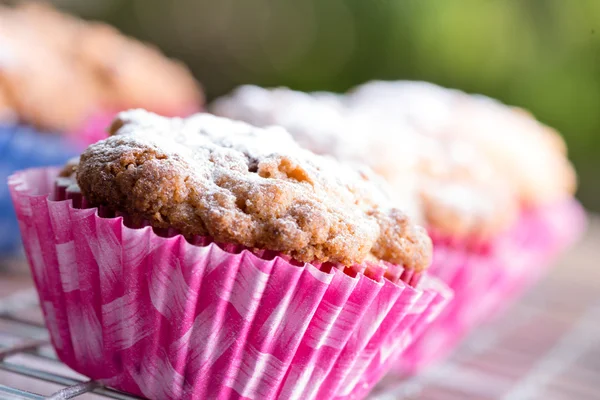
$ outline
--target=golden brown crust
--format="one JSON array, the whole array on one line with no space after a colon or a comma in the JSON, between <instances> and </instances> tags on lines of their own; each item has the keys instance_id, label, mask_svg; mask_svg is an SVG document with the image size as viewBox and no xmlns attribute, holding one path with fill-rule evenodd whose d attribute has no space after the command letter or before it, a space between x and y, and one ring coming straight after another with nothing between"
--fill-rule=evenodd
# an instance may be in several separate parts
<instances>
[{"instance_id":1,"label":"golden brown crust","mask_svg":"<svg viewBox=\"0 0 600 400\"><path fill-rule=\"evenodd\" d=\"M410 220L407 215L401 212L397 209L393 209L385 214L379 210L375 210L370 213L377 220L380 227L380 234L377 242L372 251L372 253L376 258L388 261L392 260L397 264L405 266L409 268L418 270L420 265L427 265L431 262L432 244L424 228L413 224Z\"/></svg>"},{"instance_id":2,"label":"golden brown crust","mask_svg":"<svg viewBox=\"0 0 600 400\"><path fill-rule=\"evenodd\" d=\"M24 3L15 7L0 7L0 78L11 102L7 104L21 120L44 129L70 132L78 128L92 113L100 111L116 111L133 107L143 107L167 114L188 112L202 105L203 100L199 87L187 69L180 64L166 58L157 50L120 34L116 29L100 23L89 23L56 11L46 4Z\"/></svg>"},{"instance_id":3,"label":"golden brown crust","mask_svg":"<svg viewBox=\"0 0 600 400\"><path fill-rule=\"evenodd\" d=\"M431 241L424 230L414 226L400 210L389 207L385 194L366 171L362 173L329 159L317 156L300 148L281 128L261 129L202 113L189 119L167 119L138 110L121 114L111 129L113 136L90 147L81 155L77 171L77 183L90 203L126 212L136 219L149 220L154 227L173 227L185 235L209 235L219 242L228 242L286 253L300 261L338 262L348 266L374 256L383 260L417 270L425 269L431 261Z\"/></svg>"},{"instance_id":4,"label":"golden brown crust","mask_svg":"<svg viewBox=\"0 0 600 400\"><path fill-rule=\"evenodd\" d=\"M74 181L76 177L76 173L79 162L79 156L68 161L63 167L60 171L58 175L61 178L70 178Z\"/></svg>"}]
</instances>

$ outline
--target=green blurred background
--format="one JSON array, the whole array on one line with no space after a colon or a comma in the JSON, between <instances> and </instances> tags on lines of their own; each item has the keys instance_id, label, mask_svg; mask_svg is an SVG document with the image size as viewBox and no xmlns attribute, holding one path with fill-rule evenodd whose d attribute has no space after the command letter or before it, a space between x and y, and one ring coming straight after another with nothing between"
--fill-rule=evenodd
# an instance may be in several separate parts
<instances>
[{"instance_id":1,"label":"green blurred background","mask_svg":"<svg viewBox=\"0 0 600 400\"><path fill-rule=\"evenodd\" d=\"M596 175L600 168L600 57L600 0L248 0L55 0L59 7L87 18L107 21L128 34L155 44L168 54L186 62L205 87L209 99L222 94L242 83L253 83L266 86L283 85L302 90L324 90L341 91L370 79L417 79L494 97L504 102L529 109L542 121L556 128L564 135L580 177L579 196L589 209L600 211L600 188Z\"/></svg>"}]
</instances>

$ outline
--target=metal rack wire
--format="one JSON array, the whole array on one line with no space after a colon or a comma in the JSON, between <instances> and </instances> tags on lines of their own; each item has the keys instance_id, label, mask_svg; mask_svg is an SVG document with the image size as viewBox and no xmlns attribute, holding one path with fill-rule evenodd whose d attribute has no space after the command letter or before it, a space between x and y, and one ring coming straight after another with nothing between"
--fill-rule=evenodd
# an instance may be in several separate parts
<instances>
[{"instance_id":1,"label":"metal rack wire","mask_svg":"<svg viewBox=\"0 0 600 400\"><path fill-rule=\"evenodd\" d=\"M90 397L85 395L93 394L97 397L124 400L129 400L138 398L105 387L99 382L87 380L62 365L51 348L47 332L44 328L42 318L37 305L37 299L33 290L29 289L14 294L0 301L0 370L13 379L16 385L10 386L0 383L0 399L44 399L59 400ZM54 386L63 387L55 391L48 393L41 393L29 388L50 388ZM39 385L45 383L50 385Z\"/></svg>"}]
</instances>

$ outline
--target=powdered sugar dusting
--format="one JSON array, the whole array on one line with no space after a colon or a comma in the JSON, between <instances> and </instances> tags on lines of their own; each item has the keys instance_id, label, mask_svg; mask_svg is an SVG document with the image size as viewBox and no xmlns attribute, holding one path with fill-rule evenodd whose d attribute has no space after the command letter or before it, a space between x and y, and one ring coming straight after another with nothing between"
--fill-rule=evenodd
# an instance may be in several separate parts
<instances>
[{"instance_id":1,"label":"powdered sugar dusting","mask_svg":"<svg viewBox=\"0 0 600 400\"><path fill-rule=\"evenodd\" d=\"M284 129L279 127L258 128L245 123L201 113L188 118L166 118L141 110L132 110L118 115L111 128L111 137L91 146L82 155L77 170L77 179L83 193L93 204L104 205L150 221L155 227L174 227L186 235L208 235L220 241L284 252L301 261L332 261L349 265L374 257L420 270L430 263L431 243L424 230L413 225L403 212L393 207L385 183L366 167L357 168L313 153L300 147Z\"/></svg>"},{"instance_id":2,"label":"powdered sugar dusting","mask_svg":"<svg viewBox=\"0 0 600 400\"><path fill-rule=\"evenodd\" d=\"M111 134L122 138L121 143L132 145L142 144L155 147L171 157L175 157L194 167L196 172L210 169L218 158L230 167L244 173L260 160L272 157L289 157L302 166L313 184L319 182L330 191L337 191L341 201L348 202L346 190L359 193L370 204L386 209L392 207L386 183L364 166L339 163L330 158L318 156L299 145L283 127L273 126L260 129L246 123L203 113L186 118L167 118L139 109L120 113L117 117L114 128ZM94 146L102 152L120 152L121 148L114 148L111 141L102 141ZM252 180L260 179L255 174L245 174L245 179Z\"/></svg>"}]
</instances>

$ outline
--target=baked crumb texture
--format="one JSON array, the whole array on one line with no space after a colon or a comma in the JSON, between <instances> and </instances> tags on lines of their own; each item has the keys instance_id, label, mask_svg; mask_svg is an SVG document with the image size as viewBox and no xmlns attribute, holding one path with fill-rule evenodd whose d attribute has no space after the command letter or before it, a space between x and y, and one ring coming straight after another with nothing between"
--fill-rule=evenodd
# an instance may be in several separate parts
<instances>
[{"instance_id":1,"label":"baked crumb texture","mask_svg":"<svg viewBox=\"0 0 600 400\"><path fill-rule=\"evenodd\" d=\"M80 127L87 117L98 111L116 111L137 107L142 107L166 114L175 114L196 109L204 103L201 90L187 68L178 62L168 59L157 49L122 35L113 27L97 22L87 22L58 12L45 3L24 2L14 7L0 6L0 121L14 118L42 129L65 132L70 132Z\"/></svg>"},{"instance_id":2,"label":"baked crumb texture","mask_svg":"<svg viewBox=\"0 0 600 400\"><path fill-rule=\"evenodd\" d=\"M250 85L242 86L229 95L216 100L209 108L215 114L248 122L258 126L280 125L289 130L302 146L321 154L329 154L341 160L365 162L391 184L394 199L433 232L456 237L489 238L504 230L514 222L520 209L557 201L572 196L576 187L576 175L566 156L566 145L558 134L522 110L509 107L489 98L471 95L423 82L393 82L373 81L357 87L342 95L321 92L303 93L284 88L266 89Z\"/></svg>"},{"instance_id":3,"label":"baked crumb texture","mask_svg":"<svg viewBox=\"0 0 600 400\"><path fill-rule=\"evenodd\" d=\"M282 127L261 128L207 114L198 114L187 119L163 117L141 110L120 113L110 128L110 137L91 146L76 160L66 166L62 176L75 175L82 193L91 204L127 213L134 219L148 221L156 228L174 228L186 236L210 236L216 241L281 252L303 262L330 262L351 265L366 261L383 260L416 271L422 270L430 265L432 248L431 241L424 229L412 223L404 212L391 206L385 183L365 168L359 170L328 157L319 156L300 147Z\"/></svg>"}]
</instances>

